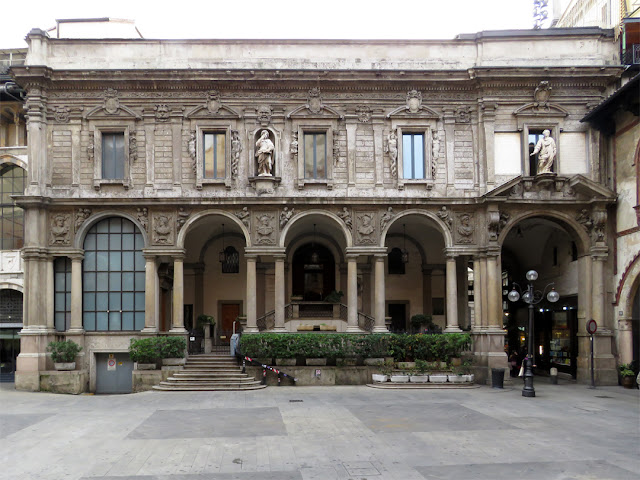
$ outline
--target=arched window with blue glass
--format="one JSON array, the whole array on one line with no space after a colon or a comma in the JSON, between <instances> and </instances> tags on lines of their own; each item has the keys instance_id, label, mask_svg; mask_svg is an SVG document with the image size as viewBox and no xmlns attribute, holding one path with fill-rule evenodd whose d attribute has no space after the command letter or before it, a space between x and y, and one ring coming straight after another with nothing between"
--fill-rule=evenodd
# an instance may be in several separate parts
<instances>
[{"instance_id":1,"label":"arched window with blue glass","mask_svg":"<svg viewBox=\"0 0 640 480\"><path fill-rule=\"evenodd\" d=\"M84 240L83 281L83 326L86 331L137 331L144 329L145 301L145 260L142 254L144 239L136 225L126 218L113 217L98 222L89 230Z\"/></svg>"}]
</instances>

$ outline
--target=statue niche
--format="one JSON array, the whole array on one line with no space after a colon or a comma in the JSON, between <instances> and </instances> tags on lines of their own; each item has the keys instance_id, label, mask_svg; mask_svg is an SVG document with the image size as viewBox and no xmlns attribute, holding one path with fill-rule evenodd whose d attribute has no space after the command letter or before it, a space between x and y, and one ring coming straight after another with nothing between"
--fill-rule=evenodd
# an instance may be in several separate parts
<instances>
[{"instance_id":1,"label":"statue niche","mask_svg":"<svg viewBox=\"0 0 640 480\"><path fill-rule=\"evenodd\" d=\"M274 141L275 139L273 133L266 129L262 129L256 132L255 153L257 177L272 177L275 170L275 148Z\"/></svg>"}]
</instances>

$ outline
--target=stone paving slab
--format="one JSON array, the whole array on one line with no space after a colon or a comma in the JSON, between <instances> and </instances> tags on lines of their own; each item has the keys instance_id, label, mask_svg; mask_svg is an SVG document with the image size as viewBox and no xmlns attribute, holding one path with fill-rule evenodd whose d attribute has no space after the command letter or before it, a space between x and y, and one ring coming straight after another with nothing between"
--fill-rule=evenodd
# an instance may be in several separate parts
<instances>
[{"instance_id":1,"label":"stone paving slab","mask_svg":"<svg viewBox=\"0 0 640 480\"><path fill-rule=\"evenodd\" d=\"M471 390L388 390L354 386L324 387L274 387L252 392L200 392L178 393L150 392L128 395L78 396L17 392L3 384L0 390L0 480L233 480L423 480L427 479L550 480L625 480L636 477L640 467L640 393L613 386L591 390L581 385L536 385L536 398L523 398L519 388L492 389L484 386Z\"/></svg>"}]
</instances>

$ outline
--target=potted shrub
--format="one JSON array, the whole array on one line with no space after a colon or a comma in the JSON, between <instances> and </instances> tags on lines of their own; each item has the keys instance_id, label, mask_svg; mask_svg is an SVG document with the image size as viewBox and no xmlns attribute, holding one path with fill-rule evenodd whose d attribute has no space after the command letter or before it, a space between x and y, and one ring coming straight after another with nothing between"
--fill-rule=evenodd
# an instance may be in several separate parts
<instances>
[{"instance_id":1,"label":"potted shrub","mask_svg":"<svg viewBox=\"0 0 640 480\"><path fill-rule=\"evenodd\" d=\"M429 372L429 365L425 360L416 359L415 364L414 371L412 375L411 374L409 379L411 383L427 383L429 379L428 370Z\"/></svg>"},{"instance_id":2,"label":"potted shrub","mask_svg":"<svg viewBox=\"0 0 640 480\"><path fill-rule=\"evenodd\" d=\"M158 345L160 356L162 359L162 364L166 366L173 366L184 365L186 362L185 354L186 348L186 341L184 338L175 336L171 336L167 337L158 337Z\"/></svg>"},{"instance_id":3,"label":"potted shrub","mask_svg":"<svg viewBox=\"0 0 640 480\"><path fill-rule=\"evenodd\" d=\"M129 352L131 360L135 362L137 370L155 370L157 361L160 357L160 354L156 337L148 337L150 338L136 339L131 339L130 341Z\"/></svg>"},{"instance_id":4,"label":"potted shrub","mask_svg":"<svg viewBox=\"0 0 640 480\"><path fill-rule=\"evenodd\" d=\"M473 383L474 381L474 377L475 377L473 373L471 373L472 365L472 361L470 360L464 360L462 363L461 368L465 382Z\"/></svg>"},{"instance_id":5,"label":"potted shrub","mask_svg":"<svg viewBox=\"0 0 640 480\"><path fill-rule=\"evenodd\" d=\"M373 382L387 382L389 378L390 378L394 368L394 364L393 360L386 360L380 367L380 373L372 374L372 378Z\"/></svg>"},{"instance_id":6,"label":"potted shrub","mask_svg":"<svg viewBox=\"0 0 640 480\"><path fill-rule=\"evenodd\" d=\"M65 371L75 370L76 365L75 358L82 349L78 344L70 340L65 341L53 341L48 344L47 351L51 352L51 356L56 370Z\"/></svg>"},{"instance_id":7,"label":"potted shrub","mask_svg":"<svg viewBox=\"0 0 640 480\"><path fill-rule=\"evenodd\" d=\"M622 387L630 389L633 388L635 374L632 368L631 364L621 364L618 368L621 378Z\"/></svg>"}]
</instances>

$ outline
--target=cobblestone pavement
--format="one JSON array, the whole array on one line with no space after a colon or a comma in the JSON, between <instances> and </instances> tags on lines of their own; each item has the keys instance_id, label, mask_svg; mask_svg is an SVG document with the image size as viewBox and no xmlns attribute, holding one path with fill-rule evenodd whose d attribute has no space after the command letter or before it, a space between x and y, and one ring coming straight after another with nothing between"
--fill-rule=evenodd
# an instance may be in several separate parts
<instances>
[{"instance_id":1,"label":"cobblestone pavement","mask_svg":"<svg viewBox=\"0 0 640 480\"><path fill-rule=\"evenodd\" d=\"M270 387L264 390L241 392L148 392L128 395L78 396L17 392L11 384L0 384L0 479L23 480L93 479L124 480L450 480L468 479L551 480L637 479L640 468L640 392L611 386L594 389L574 384L549 385L542 379L536 382L536 398L523 398L519 386L502 390L483 387L467 390L384 390L358 386L322 387Z\"/></svg>"}]
</instances>

